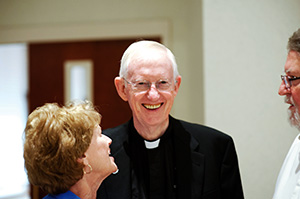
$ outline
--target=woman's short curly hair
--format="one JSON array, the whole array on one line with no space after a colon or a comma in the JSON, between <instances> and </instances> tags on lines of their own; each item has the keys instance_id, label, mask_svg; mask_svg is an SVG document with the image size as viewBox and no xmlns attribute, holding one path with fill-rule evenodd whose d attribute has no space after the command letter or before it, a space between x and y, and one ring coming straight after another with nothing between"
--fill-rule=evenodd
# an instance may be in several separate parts
<instances>
[{"instance_id":1,"label":"woman's short curly hair","mask_svg":"<svg viewBox=\"0 0 300 199\"><path fill-rule=\"evenodd\" d=\"M25 130L24 154L25 166L30 183L39 187L45 191L52 194L64 193L79 180L83 177L83 163L78 163L78 158L82 157L90 145L95 127L100 124L101 116L95 109L91 102L87 102L76 104L71 102L69 105L61 107L55 103L49 103L36 109L29 115Z\"/></svg>"},{"instance_id":2,"label":"woman's short curly hair","mask_svg":"<svg viewBox=\"0 0 300 199\"><path fill-rule=\"evenodd\" d=\"M287 47L288 51L291 51L292 50L297 52L300 53L300 29L298 29L298 30L293 33L293 34L289 39Z\"/></svg>"}]
</instances>

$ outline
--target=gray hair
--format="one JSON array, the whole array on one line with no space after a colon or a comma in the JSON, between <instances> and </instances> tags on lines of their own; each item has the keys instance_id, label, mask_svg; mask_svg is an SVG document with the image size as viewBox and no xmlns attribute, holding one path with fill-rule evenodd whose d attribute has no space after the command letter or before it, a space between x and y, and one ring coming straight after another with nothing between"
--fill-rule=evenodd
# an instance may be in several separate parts
<instances>
[{"instance_id":1,"label":"gray hair","mask_svg":"<svg viewBox=\"0 0 300 199\"><path fill-rule=\"evenodd\" d=\"M121 62L119 74L120 77L125 78L127 77L128 70L127 70L129 65L136 53L144 49L156 48L162 50L166 52L167 56L171 62L172 64L174 80L179 74L177 64L175 58L175 57L171 51L168 48L161 44L155 41L151 41L143 40L142 41L138 41L131 44L125 51L122 57Z\"/></svg>"},{"instance_id":2,"label":"gray hair","mask_svg":"<svg viewBox=\"0 0 300 199\"><path fill-rule=\"evenodd\" d=\"M289 38L287 47L288 51L295 51L299 53L300 53L300 29L298 29L298 30L294 32L292 36Z\"/></svg>"}]
</instances>

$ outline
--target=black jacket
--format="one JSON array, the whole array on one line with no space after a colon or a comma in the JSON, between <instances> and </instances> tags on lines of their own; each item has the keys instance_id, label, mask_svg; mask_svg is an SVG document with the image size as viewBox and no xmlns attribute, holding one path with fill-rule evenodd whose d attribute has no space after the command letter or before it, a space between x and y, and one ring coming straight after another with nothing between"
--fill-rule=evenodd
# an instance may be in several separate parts
<instances>
[{"instance_id":1,"label":"black jacket","mask_svg":"<svg viewBox=\"0 0 300 199\"><path fill-rule=\"evenodd\" d=\"M177 174L178 185L177 196L178 199L244 199L237 157L236 153L234 143L231 137L219 131L202 125L190 123L175 119L170 116L170 122L173 126L177 163L178 168L181 172ZM134 174L131 170L131 163L127 148L128 144L128 138L129 126L133 125L132 118L130 121L114 128L105 130L103 133L112 138L111 152L119 169L117 174L113 174L103 181L97 193L97 198L102 199L138 199L145 198L136 187L136 182L132 176Z\"/></svg>"}]
</instances>

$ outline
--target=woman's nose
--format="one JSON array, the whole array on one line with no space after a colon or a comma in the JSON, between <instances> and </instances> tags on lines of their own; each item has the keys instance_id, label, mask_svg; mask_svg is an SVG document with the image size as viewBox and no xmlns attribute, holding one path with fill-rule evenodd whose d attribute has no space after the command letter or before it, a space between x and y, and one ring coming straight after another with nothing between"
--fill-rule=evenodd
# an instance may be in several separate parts
<instances>
[{"instance_id":1,"label":"woman's nose","mask_svg":"<svg viewBox=\"0 0 300 199\"><path fill-rule=\"evenodd\" d=\"M112 142L112 139L109 137L105 135L102 136L106 136L105 137L107 140L109 144L109 146Z\"/></svg>"}]
</instances>

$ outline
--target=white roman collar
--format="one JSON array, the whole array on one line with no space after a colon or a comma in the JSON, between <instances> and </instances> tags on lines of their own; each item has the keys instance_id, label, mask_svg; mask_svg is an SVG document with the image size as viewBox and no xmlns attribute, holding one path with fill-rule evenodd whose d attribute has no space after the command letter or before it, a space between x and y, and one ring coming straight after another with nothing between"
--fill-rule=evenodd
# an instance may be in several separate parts
<instances>
[{"instance_id":1,"label":"white roman collar","mask_svg":"<svg viewBox=\"0 0 300 199\"><path fill-rule=\"evenodd\" d=\"M154 141L150 141L144 140L146 148L149 149L153 149L158 147L159 146L160 138Z\"/></svg>"}]
</instances>

